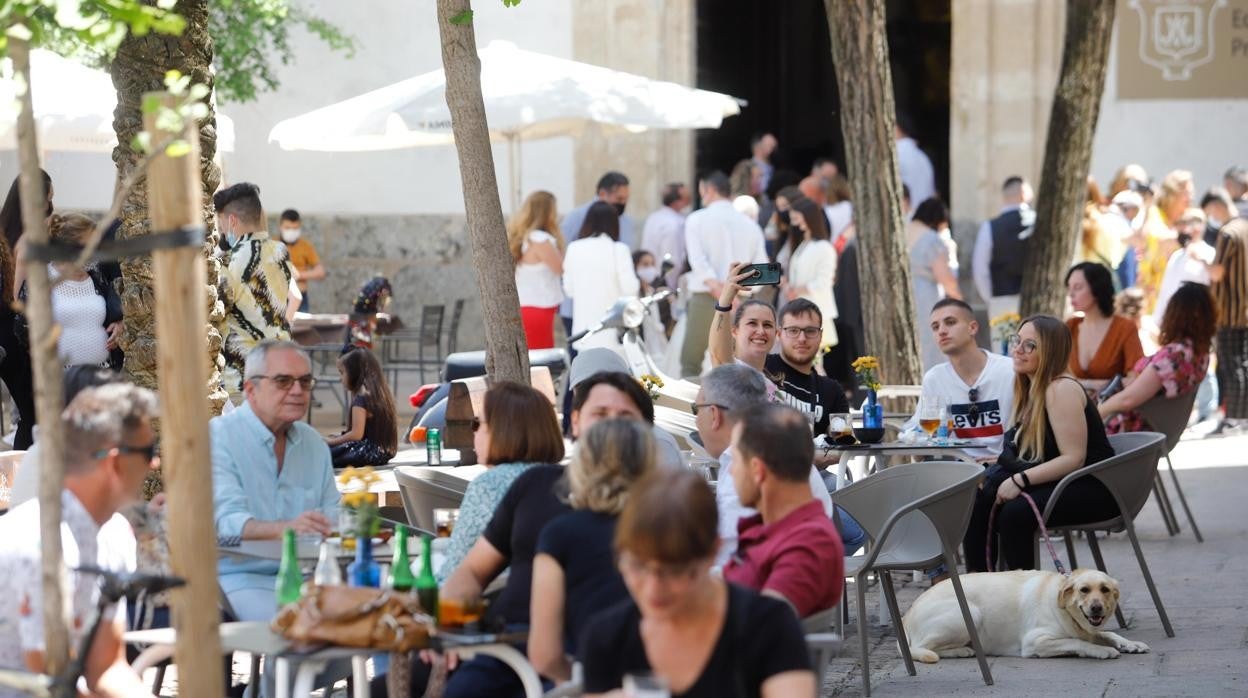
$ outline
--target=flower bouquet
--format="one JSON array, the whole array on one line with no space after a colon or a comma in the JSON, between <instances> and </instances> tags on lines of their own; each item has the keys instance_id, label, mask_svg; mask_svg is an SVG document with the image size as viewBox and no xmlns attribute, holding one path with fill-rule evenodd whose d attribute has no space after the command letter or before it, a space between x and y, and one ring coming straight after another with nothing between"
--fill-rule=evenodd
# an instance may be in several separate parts
<instances>
[{"instance_id":1,"label":"flower bouquet","mask_svg":"<svg viewBox=\"0 0 1248 698\"><path fill-rule=\"evenodd\" d=\"M867 399L863 406L863 424L866 429L883 429L882 407L878 402L877 392L882 384L880 378L880 363L878 358L869 355L859 357L851 364L860 384L867 388Z\"/></svg>"},{"instance_id":2,"label":"flower bouquet","mask_svg":"<svg viewBox=\"0 0 1248 698\"><path fill-rule=\"evenodd\" d=\"M664 382L659 376L651 374L644 374L638 378L638 381L646 391L652 401L657 401L660 396L660 389L664 386Z\"/></svg>"},{"instance_id":3,"label":"flower bouquet","mask_svg":"<svg viewBox=\"0 0 1248 698\"><path fill-rule=\"evenodd\" d=\"M338 475L337 480L343 491L341 502L339 525L343 548L348 551L355 548L357 538L371 539L380 532L380 522L377 495L368 491L372 484L380 481L380 477L370 467L360 468L348 467Z\"/></svg>"},{"instance_id":4,"label":"flower bouquet","mask_svg":"<svg viewBox=\"0 0 1248 698\"><path fill-rule=\"evenodd\" d=\"M1017 333L1022 320L1019 314L1010 312L998 316L990 321L991 337L994 346L1000 347L1000 351L1004 356L1009 354L1008 346L1010 337Z\"/></svg>"}]
</instances>

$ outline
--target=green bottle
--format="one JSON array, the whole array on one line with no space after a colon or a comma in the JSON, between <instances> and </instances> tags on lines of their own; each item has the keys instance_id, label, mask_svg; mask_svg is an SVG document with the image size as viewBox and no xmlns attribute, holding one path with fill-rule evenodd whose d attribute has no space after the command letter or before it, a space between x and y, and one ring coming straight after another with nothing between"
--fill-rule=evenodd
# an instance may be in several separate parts
<instances>
[{"instance_id":1,"label":"green bottle","mask_svg":"<svg viewBox=\"0 0 1248 698\"><path fill-rule=\"evenodd\" d=\"M431 537L423 534L422 539L421 570L415 581L415 586L421 608L436 620L438 619L438 584L432 568L432 560Z\"/></svg>"},{"instance_id":2,"label":"green bottle","mask_svg":"<svg viewBox=\"0 0 1248 698\"><path fill-rule=\"evenodd\" d=\"M404 526L399 526L396 533L395 544L391 567L391 586L395 591L410 592L416 586L416 579L411 570L411 564L407 550L408 544L408 529Z\"/></svg>"},{"instance_id":3,"label":"green bottle","mask_svg":"<svg viewBox=\"0 0 1248 698\"><path fill-rule=\"evenodd\" d=\"M296 539L296 532L288 527L283 534L283 551L276 582L276 600L279 609L300 599L303 581L298 559Z\"/></svg>"}]
</instances>

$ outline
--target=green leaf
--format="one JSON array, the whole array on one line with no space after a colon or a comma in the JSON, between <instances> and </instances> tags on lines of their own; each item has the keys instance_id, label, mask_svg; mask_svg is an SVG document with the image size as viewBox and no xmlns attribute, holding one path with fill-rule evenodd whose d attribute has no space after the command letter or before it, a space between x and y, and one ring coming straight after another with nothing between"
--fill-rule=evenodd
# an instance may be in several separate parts
<instances>
[{"instance_id":1,"label":"green leaf","mask_svg":"<svg viewBox=\"0 0 1248 698\"><path fill-rule=\"evenodd\" d=\"M166 10L172 10L175 6L178 0L157 0L156 4L159 9Z\"/></svg>"},{"instance_id":2,"label":"green leaf","mask_svg":"<svg viewBox=\"0 0 1248 698\"><path fill-rule=\"evenodd\" d=\"M131 147L134 151L142 153L148 153L151 149L151 134L146 131L141 131L135 135L131 141Z\"/></svg>"},{"instance_id":3,"label":"green leaf","mask_svg":"<svg viewBox=\"0 0 1248 698\"><path fill-rule=\"evenodd\" d=\"M188 141L180 139L169 144L165 150L165 155L171 158L179 158L185 156L191 152L191 146Z\"/></svg>"},{"instance_id":4,"label":"green leaf","mask_svg":"<svg viewBox=\"0 0 1248 698\"><path fill-rule=\"evenodd\" d=\"M208 105L202 102L196 102L189 105L186 109L186 116L196 121L201 121L207 117L209 113L209 109Z\"/></svg>"},{"instance_id":5,"label":"green leaf","mask_svg":"<svg viewBox=\"0 0 1248 698\"><path fill-rule=\"evenodd\" d=\"M456 25L466 25L472 22L474 13L471 9L465 10L457 14L450 18L450 23Z\"/></svg>"},{"instance_id":6,"label":"green leaf","mask_svg":"<svg viewBox=\"0 0 1248 698\"><path fill-rule=\"evenodd\" d=\"M210 94L210 88L206 85L199 83L190 86L187 96L188 100L197 101L205 99Z\"/></svg>"},{"instance_id":7,"label":"green leaf","mask_svg":"<svg viewBox=\"0 0 1248 698\"><path fill-rule=\"evenodd\" d=\"M149 114L156 114L162 107L162 101L159 95L155 94L148 94L144 96L142 104L142 113L146 115Z\"/></svg>"}]
</instances>

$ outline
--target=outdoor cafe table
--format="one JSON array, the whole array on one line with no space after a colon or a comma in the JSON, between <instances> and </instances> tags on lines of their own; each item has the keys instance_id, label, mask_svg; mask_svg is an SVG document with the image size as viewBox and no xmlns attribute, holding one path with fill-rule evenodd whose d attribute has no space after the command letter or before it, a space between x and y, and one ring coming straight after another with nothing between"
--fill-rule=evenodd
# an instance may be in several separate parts
<instances>
[{"instance_id":1,"label":"outdoor cafe table","mask_svg":"<svg viewBox=\"0 0 1248 698\"><path fill-rule=\"evenodd\" d=\"M218 546L219 555L242 559L256 559L280 561L282 557L282 542L279 538L268 540L244 540L237 546ZM297 539L297 557L300 563L314 563L318 560L320 541L302 537ZM394 550L392 543L388 542L373 545L373 556L380 561L391 558ZM341 560L355 557L355 550L346 550L340 544L330 546L336 548L337 556ZM413 549L409 537L409 556Z\"/></svg>"},{"instance_id":2,"label":"outdoor cafe table","mask_svg":"<svg viewBox=\"0 0 1248 698\"><path fill-rule=\"evenodd\" d=\"M289 642L271 630L268 623L253 621L220 624L222 652L244 651L251 654L272 656L275 661L275 682L277 698L305 697L311 694L315 677L333 660L350 658L352 665L353 698L367 698L369 691L366 669L367 658L379 653L374 649L329 646L309 652L296 652ZM543 694L540 678L523 654L508 643L524 641L523 637L503 637L440 631L430 637L430 648L442 651L454 650L464 661L478 655L494 657L515 671L521 680L527 698L539 698ZM124 636L124 642L148 645L132 665L139 673L172 656L177 632L172 628L128 632ZM291 661L298 662L292 690L290 670Z\"/></svg>"},{"instance_id":3,"label":"outdoor cafe table","mask_svg":"<svg viewBox=\"0 0 1248 698\"><path fill-rule=\"evenodd\" d=\"M978 462L963 450L970 442L954 441L947 445L924 442L908 443L895 441L876 444L830 445L828 453L839 452L839 462L837 468L837 489L844 487L848 481L848 469L850 461L856 458L865 458L869 462L863 472L866 474L887 466L890 460L895 457L926 457L945 458L974 463ZM876 469L870 467L872 459L876 464Z\"/></svg>"}]
</instances>

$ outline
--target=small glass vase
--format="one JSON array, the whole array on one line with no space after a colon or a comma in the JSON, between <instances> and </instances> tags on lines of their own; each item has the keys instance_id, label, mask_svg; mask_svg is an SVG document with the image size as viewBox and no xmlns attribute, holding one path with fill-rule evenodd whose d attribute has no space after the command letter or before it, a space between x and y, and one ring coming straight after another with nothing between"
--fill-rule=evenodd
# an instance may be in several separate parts
<instances>
[{"instance_id":1,"label":"small glass vase","mask_svg":"<svg viewBox=\"0 0 1248 698\"><path fill-rule=\"evenodd\" d=\"M878 403L877 392L872 389L867 391L867 398L863 405L863 426L867 429L878 429L883 428L883 407Z\"/></svg>"},{"instance_id":2,"label":"small glass vase","mask_svg":"<svg viewBox=\"0 0 1248 698\"><path fill-rule=\"evenodd\" d=\"M355 560L348 567L348 578L350 586L361 587L371 587L376 588L380 587L380 567L373 557L371 536L361 535L357 539Z\"/></svg>"}]
</instances>

